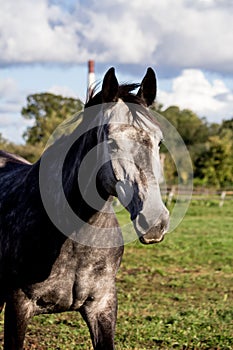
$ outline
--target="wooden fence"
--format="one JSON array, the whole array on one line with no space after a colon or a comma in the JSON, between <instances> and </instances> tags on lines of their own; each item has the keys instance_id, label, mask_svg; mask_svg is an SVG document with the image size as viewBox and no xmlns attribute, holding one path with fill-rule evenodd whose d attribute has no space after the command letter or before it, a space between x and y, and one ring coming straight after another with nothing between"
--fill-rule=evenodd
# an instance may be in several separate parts
<instances>
[{"instance_id":1,"label":"wooden fence","mask_svg":"<svg viewBox=\"0 0 233 350\"><path fill-rule=\"evenodd\" d=\"M221 189L217 190L211 189L195 189L192 191L188 190L184 188L177 188L176 186L166 189L161 189L163 199L167 205L170 205L172 201L177 199L185 201L191 198L192 200L203 201L218 201L221 208L224 204L224 202L229 200L233 200L233 190L229 190Z\"/></svg>"}]
</instances>

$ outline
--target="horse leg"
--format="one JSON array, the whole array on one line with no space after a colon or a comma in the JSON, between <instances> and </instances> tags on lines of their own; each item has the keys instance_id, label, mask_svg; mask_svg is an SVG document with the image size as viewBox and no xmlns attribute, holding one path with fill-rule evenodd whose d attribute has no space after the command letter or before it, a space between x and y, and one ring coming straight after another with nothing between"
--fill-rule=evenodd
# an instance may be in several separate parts
<instances>
[{"instance_id":1,"label":"horse leg","mask_svg":"<svg viewBox=\"0 0 233 350\"><path fill-rule=\"evenodd\" d=\"M24 339L29 319L33 314L33 308L31 302L21 290L16 290L7 297L5 310L4 331L4 350L23 350Z\"/></svg>"},{"instance_id":2,"label":"horse leg","mask_svg":"<svg viewBox=\"0 0 233 350\"><path fill-rule=\"evenodd\" d=\"M100 298L95 296L93 297L89 297L83 306L81 307L80 312L83 318L87 324L89 328L92 340L94 350L114 350L114 340L115 330L117 311L117 298L116 293L114 287L114 293L106 294L106 290Z\"/></svg>"}]
</instances>

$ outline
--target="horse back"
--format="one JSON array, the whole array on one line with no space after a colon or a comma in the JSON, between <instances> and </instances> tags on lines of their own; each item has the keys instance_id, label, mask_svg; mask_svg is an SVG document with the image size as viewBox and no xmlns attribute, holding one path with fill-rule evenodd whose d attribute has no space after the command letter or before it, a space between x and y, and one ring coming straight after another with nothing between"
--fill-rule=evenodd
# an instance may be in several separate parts
<instances>
[{"instance_id":1,"label":"horse back","mask_svg":"<svg viewBox=\"0 0 233 350\"><path fill-rule=\"evenodd\" d=\"M27 160L22 157L2 150L0 150L0 171L1 171L10 166L12 167L16 167L22 165L30 165L30 164Z\"/></svg>"},{"instance_id":2,"label":"horse back","mask_svg":"<svg viewBox=\"0 0 233 350\"><path fill-rule=\"evenodd\" d=\"M17 155L0 150L0 209L4 205L4 201L9 202L12 194L16 194L20 189L22 182L29 170L32 166L27 160Z\"/></svg>"}]
</instances>

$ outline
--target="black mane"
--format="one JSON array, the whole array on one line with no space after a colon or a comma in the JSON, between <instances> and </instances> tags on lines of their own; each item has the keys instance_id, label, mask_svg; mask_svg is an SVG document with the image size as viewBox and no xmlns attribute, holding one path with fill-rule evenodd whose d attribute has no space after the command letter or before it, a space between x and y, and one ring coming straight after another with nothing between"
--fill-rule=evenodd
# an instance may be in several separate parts
<instances>
[{"instance_id":1,"label":"black mane","mask_svg":"<svg viewBox=\"0 0 233 350\"><path fill-rule=\"evenodd\" d=\"M129 84L121 84L119 87L118 94L118 98L122 99L124 102L129 103L133 103L139 105L144 104L144 102L141 97L140 97L136 94L132 93L132 92L140 87L140 84L136 83L133 83ZM85 108L93 106L100 104L102 104L103 100L102 99L102 91L96 92L98 85L92 90L92 91L85 104Z\"/></svg>"},{"instance_id":2,"label":"black mane","mask_svg":"<svg viewBox=\"0 0 233 350\"><path fill-rule=\"evenodd\" d=\"M135 121L140 124L144 121L138 116L137 111L141 110L142 113L146 119L150 120L153 124L158 125L158 123L154 117L146 107L144 99L140 97L137 93L132 92L140 87L140 83L133 83L129 84L123 84L119 85L118 96L116 96L124 102L129 104L129 108ZM96 92L98 87L98 83L92 91L87 100L84 106L84 110L90 107L101 105L103 102L102 91ZM84 111L84 120L86 115Z\"/></svg>"}]
</instances>

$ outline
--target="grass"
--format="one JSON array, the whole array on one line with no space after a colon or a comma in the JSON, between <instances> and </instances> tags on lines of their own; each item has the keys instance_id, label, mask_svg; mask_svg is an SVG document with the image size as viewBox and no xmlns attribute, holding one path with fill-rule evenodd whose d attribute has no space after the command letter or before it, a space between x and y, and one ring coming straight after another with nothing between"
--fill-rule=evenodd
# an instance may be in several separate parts
<instances>
[{"instance_id":1,"label":"grass","mask_svg":"<svg viewBox=\"0 0 233 350\"><path fill-rule=\"evenodd\" d=\"M193 201L184 219L177 229L168 235L161 244L150 246L144 246L136 241L126 245L123 261L117 277L117 283L119 302L118 318L115 342L117 350L128 349L132 350L165 349L217 349L225 350L233 348L233 266L232 262L233 244L233 201L226 201L223 207L219 209L218 202L198 202ZM56 349L67 350L92 349L88 330L78 313L66 313L58 315L44 315L33 318L28 330L26 344L26 349L45 350ZM125 213L121 211L119 215L122 223L127 221ZM0 317L0 339L1 341L3 321Z\"/></svg>"}]
</instances>

